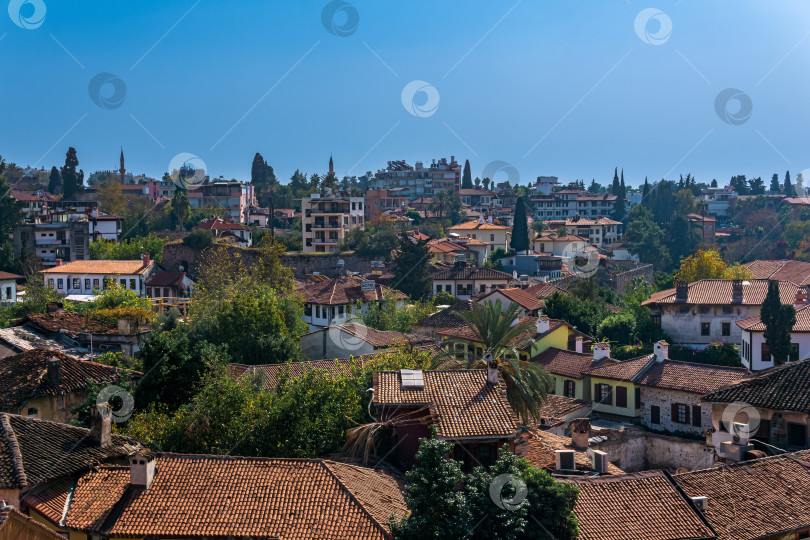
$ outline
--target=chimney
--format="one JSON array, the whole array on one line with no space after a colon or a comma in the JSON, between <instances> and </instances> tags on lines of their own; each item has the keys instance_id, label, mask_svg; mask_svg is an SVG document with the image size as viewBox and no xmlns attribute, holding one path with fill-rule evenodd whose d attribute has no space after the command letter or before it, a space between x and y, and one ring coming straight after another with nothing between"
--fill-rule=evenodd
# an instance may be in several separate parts
<instances>
[{"instance_id":1,"label":"chimney","mask_svg":"<svg viewBox=\"0 0 810 540\"><path fill-rule=\"evenodd\" d=\"M479 218L479 224L484 224L484 218L485 217L481 216Z\"/></svg>"},{"instance_id":2,"label":"chimney","mask_svg":"<svg viewBox=\"0 0 810 540\"><path fill-rule=\"evenodd\" d=\"M63 260L60 258L59 258L55 260L55 267L57 267L62 266Z\"/></svg>"},{"instance_id":3,"label":"chimney","mask_svg":"<svg viewBox=\"0 0 810 540\"><path fill-rule=\"evenodd\" d=\"M798 288L796 292L793 306L795 309L799 309L807 305L807 297L805 292L802 288Z\"/></svg>"},{"instance_id":4,"label":"chimney","mask_svg":"<svg viewBox=\"0 0 810 540\"><path fill-rule=\"evenodd\" d=\"M610 343L605 342L594 344L593 349L593 360L598 361L610 357Z\"/></svg>"},{"instance_id":5,"label":"chimney","mask_svg":"<svg viewBox=\"0 0 810 540\"><path fill-rule=\"evenodd\" d=\"M668 359L668 350L669 344L665 341L662 340L655 343L654 348L654 354L656 362L662 362Z\"/></svg>"},{"instance_id":6,"label":"chimney","mask_svg":"<svg viewBox=\"0 0 810 540\"><path fill-rule=\"evenodd\" d=\"M90 437L96 441L100 447L104 448L112 445L111 436L111 409L109 403L101 403L94 407L91 407L90 432Z\"/></svg>"},{"instance_id":7,"label":"chimney","mask_svg":"<svg viewBox=\"0 0 810 540\"><path fill-rule=\"evenodd\" d=\"M142 257L143 263L143 267L148 267L151 261L151 258L149 253L145 253Z\"/></svg>"},{"instance_id":8,"label":"chimney","mask_svg":"<svg viewBox=\"0 0 810 540\"><path fill-rule=\"evenodd\" d=\"M679 280L675 282L676 286L676 290L675 301L680 302L686 302L688 299L688 282L684 280Z\"/></svg>"},{"instance_id":9,"label":"chimney","mask_svg":"<svg viewBox=\"0 0 810 540\"><path fill-rule=\"evenodd\" d=\"M130 485L134 488L139 489L148 490L154 480L155 472L156 456L150 453L140 452L130 457Z\"/></svg>"},{"instance_id":10,"label":"chimney","mask_svg":"<svg viewBox=\"0 0 810 540\"><path fill-rule=\"evenodd\" d=\"M499 381L498 363L494 361L491 353L484 354L484 359L487 364L487 383L491 385L497 385Z\"/></svg>"},{"instance_id":11,"label":"chimney","mask_svg":"<svg viewBox=\"0 0 810 540\"><path fill-rule=\"evenodd\" d=\"M572 445L577 448L587 448L589 444L588 440L590 435L590 422L588 418L578 418L571 421Z\"/></svg>"},{"instance_id":12,"label":"chimney","mask_svg":"<svg viewBox=\"0 0 810 540\"><path fill-rule=\"evenodd\" d=\"M47 378L49 385L54 386L59 386L62 380L61 365L61 360L56 357L52 357L47 359L46 364L47 374Z\"/></svg>"},{"instance_id":13,"label":"chimney","mask_svg":"<svg viewBox=\"0 0 810 540\"><path fill-rule=\"evenodd\" d=\"M583 351L583 341L584 341L583 337L579 336L575 338L575 352L580 353L584 352Z\"/></svg>"},{"instance_id":14,"label":"chimney","mask_svg":"<svg viewBox=\"0 0 810 540\"><path fill-rule=\"evenodd\" d=\"M541 316L537 319L536 326L536 330L537 334L544 334L549 331L550 327L550 319L545 316Z\"/></svg>"},{"instance_id":15,"label":"chimney","mask_svg":"<svg viewBox=\"0 0 810 540\"><path fill-rule=\"evenodd\" d=\"M743 303L743 281L740 279L733 279L732 282L732 292L731 303Z\"/></svg>"}]
</instances>

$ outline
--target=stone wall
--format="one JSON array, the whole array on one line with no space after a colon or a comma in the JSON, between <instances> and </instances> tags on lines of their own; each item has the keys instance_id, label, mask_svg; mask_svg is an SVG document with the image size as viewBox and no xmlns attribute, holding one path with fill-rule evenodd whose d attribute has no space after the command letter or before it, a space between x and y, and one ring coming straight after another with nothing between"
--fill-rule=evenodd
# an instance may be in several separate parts
<instances>
[{"instance_id":1,"label":"stone wall","mask_svg":"<svg viewBox=\"0 0 810 540\"><path fill-rule=\"evenodd\" d=\"M637 264L630 261L619 261L615 262L611 261L611 266L625 266L629 269L616 274L609 273L606 268L601 266L598 268L594 278L599 285L612 289L620 294L624 294L627 286L636 278L641 278L649 283L653 283L653 278L654 270L652 265L635 266ZM558 287L565 289L573 282L584 278L574 274L569 275L549 281Z\"/></svg>"},{"instance_id":2,"label":"stone wall","mask_svg":"<svg viewBox=\"0 0 810 540\"><path fill-rule=\"evenodd\" d=\"M651 429L661 431L676 432L680 431L697 435L701 435L703 431L712 429L712 411L709 405L701 405L700 395L685 392L641 386L641 423ZM672 420L672 403L687 404L690 409L690 424L682 424ZM701 426L693 426L691 418L693 405L701 407ZM658 406L660 411L660 424L651 424L651 406Z\"/></svg>"},{"instance_id":3,"label":"stone wall","mask_svg":"<svg viewBox=\"0 0 810 540\"><path fill-rule=\"evenodd\" d=\"M371 272L371 258L358 256L352 253L342 254L329 253L325 254L294 252L288 252L283 255L281 261L283 265L292 268L295 277L302 278L307 274L317 272L332 277L336 276L337 260L343 260L347 270L364 274ZM197 273L197 261L200 255L200 251L195 250L182 243L172 243L164 246L162 264L163 268L170 271L176 271L181 265L193 278ZM256 260L257 250L228 245L221 245L224 250L238 250L246 260Z\"/></svg>"},{"instance_id":4,"label":"stone wall","mask_svg":"<svg viewBox=\"0 0 810 540\"><path fill-rule=\"evenodd\" d=\"M635 472L653 469L661 469L676 470L681 467L691 470L707 468L713 465L716 455L714 448L705 442L662 435L631 427L623 427L609 432L605 440L591 445L590 447L606 452L610 462L627 472Z\"/></svg>"}]
</instances>

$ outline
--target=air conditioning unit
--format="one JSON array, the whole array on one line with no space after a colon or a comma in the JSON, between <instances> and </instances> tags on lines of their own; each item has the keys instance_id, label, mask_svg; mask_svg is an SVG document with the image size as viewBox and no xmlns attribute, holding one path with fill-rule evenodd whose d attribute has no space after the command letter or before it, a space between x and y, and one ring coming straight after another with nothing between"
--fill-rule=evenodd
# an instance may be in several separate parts
<instances>
[{"instance_id":1,"label":"air conditioning unit","mask_svg":"<svg viewBox=\"0 0 810 540\"><path fill-rule=\"evenodd\" d=\"M733 443L740 445L747 445L748 443L750 433L749 428L749 424L740 423L734 422L732 426Z\"/></svg>"},{"instance_id":2,"label":"air conditioning unit","mask_svg":"<svg viewBox=\"0 0 810 540\"><path fill-rule=\"evenodd\" d=\"M708 505L709 501L707 497L703 496L698 497L691 497L692 502L701 512L705 513L708 509Z\"/></svg>"},{"instance_id":3,"label":"air conditioning unit","mask_svg":"<svg viewBox=\"0 0 810 540\"><path fill-rule=\"evenodd\" d=\"M608 453L598 450L589 448L587 451L588 456L591 461L593 470L599 473L607 473L609 464L608 459Z\"/></svg>"},{"instance_id":4,"label":"air conditioning unit","mask_svg":"<svg viewBox=\"0 0 810 540\"><path fill-rule=\"evenodd\" d=\"M720 446L721 454L724 457L729 460L738 462L743 461L746 452L754 449L754 445L744 445L736 444L730 441L723 441Z\"/></svg>"},{"instance_id":5,"label":"air conditioning unit","mask_svg":"<svg viewBox=\"0 0 810 540\"><path fill-rule=\"evenodd\" d=\"M556 466L556 470L576 470L575 459L575 452L571 450L555 450Z\"/></svg>"}]
</instances>

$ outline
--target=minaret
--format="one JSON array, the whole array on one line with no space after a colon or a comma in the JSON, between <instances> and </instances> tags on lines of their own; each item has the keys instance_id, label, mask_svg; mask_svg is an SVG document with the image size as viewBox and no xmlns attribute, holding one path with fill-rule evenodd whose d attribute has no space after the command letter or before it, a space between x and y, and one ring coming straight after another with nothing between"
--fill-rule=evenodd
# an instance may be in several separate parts
<instances>
[{"instance_id":1,"label":"minaret","mask_svg":"<svg viewBox=\"0 0 810 540\"><path fill-rule=\"evenodd\" d=\"M120 161L120 167L119 171L120 175L120 184L123 185L125 184L125 175L126 171L125 167L124 160L123 148L121 146Z\"/></svg>"},{"instance_id":2,"label":"minaret","mask_svg":"<svg viewBox=\"0 0 810 540\"><path fill-rule=\"evenodd\" d=\"M329 176L334 177L334 171L332 155L330 153L329 168Z\"/></svg>"}]
</instances>

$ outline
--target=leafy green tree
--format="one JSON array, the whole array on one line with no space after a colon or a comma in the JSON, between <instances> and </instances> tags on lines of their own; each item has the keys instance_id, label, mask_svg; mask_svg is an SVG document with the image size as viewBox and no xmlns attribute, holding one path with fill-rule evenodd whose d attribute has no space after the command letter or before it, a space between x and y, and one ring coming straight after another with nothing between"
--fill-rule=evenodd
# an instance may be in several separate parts
<instances>
[{"instance_id":1,"label":"leafy green tree","mask_svg":"<svg viewBox=\"0 0 810 540\"><path fill-rule=\"evenodd\" d=\"M10 238L14 231L22 221L22 203L13 196L12 190L12 186L8 183L3 175L5 168L5 163L0 155L0 269L11 270L18 266L19 261L15 261L13 257L13 249L12 242Z\"/></svg>"},{"instance_id":2,"label":"leafy green tree","mask_svg":"<svg viewBox=\"0 0 810 540\"><path fill-rule=\"evenodd\" d=\"M393 229L387 228L372 229L371 227L363 228L358 227L348 231L339 245L340 251L353 251L358 255L366 257L377 257L388 258L399 243L399 237Z\"/></svg>"},{"instance_id":3,"label":"leafy green tree","mask_svg":"<svg viewBox=\"0 0 810 540\"><path fill-rule=\"evenodd\" d=\"M518 540L529 526L527 521L528 505L524 494L518 491L518 484L522 480L518 466L518 458L510 452L507 444L499 449L499 458L488 470L481 466L475 467L471 474L464 478L464 486L471 513L475 522L471 534L474 538L484 540ZM492 488L497 479L510 481L501 486L499 481L494 485L501 488L493 498Z\"/></svg>"},{"instance_id":4,"label":"leafy green tree","mask_svg":"<svg viewBox=\"0 0 810 540\"><path fill-rule=\"evenodd\" d=\"M779 281L770 280L767 293L760 312L761 321L765 324L764 338L776 365L784 364L788 360L791 348L791 335L793 327L796 321L795 310L792 305L782 305L779 294Z\"/></svg>"},{"instance_id":5,"label":"leafy green tree","mask_svg":"<svg viewBox=\"0 0 810 540\"><path fill-rule=\"evenodd\" d=\"M752 195L761 195L765 193L765 186L763 181L761 177L753 178L749 182L750 191Z\"/></svg>"},{"instance_id":6,"label":"leafy green tree","mask_svg":"<svg viewBox=\"0 0 810 540\"><path fill-rule=\"evenodd\" d=\"M430 297L432 290L432 282L430 268L431 257L429 247L426 240L413 241L404 234L399 236L399 247L393 259L392 267L395 287L414 299L424 299Z\"/></svg>"},{"instance_id":7,"label":"leafy green tree","mask_svg":"<svg viewBox=\"0 0 810 540\"><path fill-rule=\"evenodd\" d=\"M590 193L596 194L602 192L602 186L593 179L587 190Z\"/></svg>"},{"instance_id":8,"label":"leafy green tree","mask_svg":"<svg viewBox=\"0 0 810 540\"><path fill-rule=\"evenodd\" d=\"M719 187L718 186L718 183L716 179L712 179L710 186L710 187L715 188Z\"/></svg>"},{"instance_id":9,"label":"leafy green tree","mask_svg":"<svg viewBox=\"0 0 810 540\"><path fill-rule=\"evenodd\" d=\"M592 299L582 299L556 292L545 301L543 311L545 315L551 318L565 321L584 333L590 335L595 334L599 323L611 313L599 302Z\"/></svg>"},{"instance_id":10,"label":"leafy green tree","mask_svg":"<svg viewBox=\"0 0 810 540\"><path fill-rule=\"evenodd\" d=\"M527 251L529 248L528 225L526 212L526 208L523 197L519 197L516 203L512 233L510 241L510 247L517 252Z\"/></svg>"},{"instance_id":11,"label":"leafy green tree","mask_svg":"<svg viewBox=\"0 0 810 540\"><path fill-rule=\"evenodd\" d=\"M626 344L630 343L633 337L636 325L636 321L632 314L626 311L609 315L600 322L597 327L596 335L601 339L615 343Z\"/></svg>"},{"instance_id":12,"label":"leafy green tree","mask_svg":"<svg viewBox=\"0 0 810 540\"><path fill-rule=\"evenodd\" d=\"M187 192L185 189L178 187L175 191L171 203L171 212L172 220L178 229L183 229L183 225L191 209Z\"/></svg>"},{"instance_id":13,"label":"leafy green tree","mask_svg":"<svg viewBox=\"0 0 810 540\"><path fill-rule=\"evenodd\" d=\"M406 485L404 496L411 514L398 521L392 519L389 525L393 536L397 540L424 540L465 539L469 537L468 525L473 518L465 493L454 488L461 482L463 476L460 462L444 457L453 452L453 444L435 438L435 427L431 426L431 437L420 441L419 450L416 455L417 465L406 473Z\"/></svg>"},{"instance_id":14,"label":"leafy green tree","mask_svg":"<svg viewBox=\"0 0 810 540\"><path fill-rule=\"evenodd\" d=\"M201 251L210 247L214 244L214 238L212 232L206 229L196 229L182 239L182 243L189 247L196 250Z\"/></svg>"},{"instance_id":15,"label":"leafy green tree","mask_svg":"<svg viewBox=\"0 0 810 540\"><path fill-rule=\"evenodd\" d=\"M472 189L473 187L471 176L471 173L469 160L466 160L464 166L461 185L461 189Z\"/></svg>"},{"instance_id":16,"label":"leafy green tree","mask_svg":"<svg viewBox=\"0 0 810 540\"><path fill-rule=\"evenodd\" d=\"M66 156L65 164L61 169L61 175L65 200L73 200L78 193L83 189L84 179L84 174L81 170L77 172L77 167L79 164L75 147L69 147Z\"/></svg>"},{"instance_id":17,"label":"leafy green tree","mask_svg":"<svg viewBox=\"0 0 810 540\"><path fill-rule=\"evenodd\" d=\"M154 234L149 234L148 236L131 238L117 242L104 239L95 240L90 242L90 258L94 260L137 260L141 258L143 254L150 254L151 259L161 265L162 259L163 249L168 240L160 237Z\"/></svg>"},{"instance_id":18,"label":"leafy green tree","mask_svg":"<svg viewBox=\"0 0 810 540\"><path fill-rule=\"evenodd\" d=\"M527 488L528 526L519 539L524 540L575 540L579 534L577 519L573 511L578 497L579 489L571 483L557 481L546 471L535 468L526 459L520 459L517 463L519 473Z\"/></svg>"},{"instance_id":19,"label":"leafy green tree","mask_svg":"<svg viewBox=\"0 0 810 540\"><path fill-rule=\"evenodd\" d=\"M54 165L50 172L48 190L51 194L57 195L62 193L63 189L62 183L62 179L58 169Z\"/></svg>"},{"instance_id":20,"label":"leafy green tree","mask_svg":"<svg viewBox=\"0 0 810 540\"><path fill-rule=\"evenodd\" d=\"M623 238L632 244L631 253L638 255L642 262L654 264L658 268L669 266L669 254L665 244L665 233L653 218L653 214L642 204L633 206L630 210ZM649 195L648 199L653 197Z\"/></svg>"}]
</instances>

